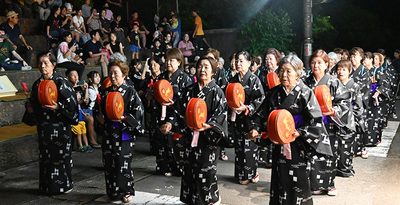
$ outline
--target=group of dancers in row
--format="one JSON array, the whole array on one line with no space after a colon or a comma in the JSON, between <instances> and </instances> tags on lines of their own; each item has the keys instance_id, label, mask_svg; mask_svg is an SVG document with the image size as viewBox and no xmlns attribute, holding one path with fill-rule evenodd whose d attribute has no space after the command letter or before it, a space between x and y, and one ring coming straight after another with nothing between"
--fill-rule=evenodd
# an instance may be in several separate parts
<instances>
[{"instance_id":1,"label":"group of dancers in row","mask_svg":"<svg viewBox=\"0 0 400 205\"><path fill-rule=\"evenodd\" d=\"M196 63L196 82L182 69L184 62L181 50L173 48L166 52L165 71L155 59L149 59L151 73L148 77L148 90L145 94L136 90L135 80L129 78L129 66L117 60L109 64L109 75L112 85L106 88L99 88L96 111L104 115L102 150L107 195L113 200L121 200L126 203L134 201L134 176L131 164L135 137L143 136L146 119L152 145L156 150L156 171L167 176L182 176L180 200L187 204L221 204L217 180L217 161L224 147L233 147L235 151L234 177L243 185L259 182L258 162L261 158L271 166L270 204L312 204L312 194L326 194L332 196L338 194L334 182L336 176L349 177L354 176L353 156L359 154L366 158L366 146L375 146L381 141L382 129L387 125L388 107L393 107L398 75L394 65L383 67L384 58L381 54L365 52L359 47L351 49L350 60L342 60L329 70L329 57L324 50L316 50L310 58L311 71L307 74L299 57L292 53L282 58L280 52L275 49L267 49L264 67L246 51L237 52L232 56L230 69L224 70L218 62L220 52L211 48L207 55L199 58ZM41 77L34 83L30 100L37 115L40 157L40 189L49 195L69 192L73 186L71 175L72 162L71 153L71 125L78 123L78 104L74 90L67 80L54 72L55 61L50 54L44 54L39 57ZM268 138L267 119L271 111L285 108L294 118L296 130L292 134L295 141L285 144L280 144ZM207 104L207 119L200 130L192 130L185 122L185 111L191 98L202 98ZM58 100L52 105L42 106L37 99L39 82L50 79L56 82L58 90ZM228 83L239 83L244 87L245 100L238 109L228 107L224 91ZM120 120L111 119L107 114L107 97L112 91L121 93L124 103L124 112ZM174 96L169 102L161 104L155 99L153 85L162 78L172 85ZM320 85L327 85L332 99L332 107L329 112L322 112L313 90ZM279 76L280 84L269 88L267 75L273 71ZM192 139L199 137L195 144Z\"/></svg>"}]
</instances>

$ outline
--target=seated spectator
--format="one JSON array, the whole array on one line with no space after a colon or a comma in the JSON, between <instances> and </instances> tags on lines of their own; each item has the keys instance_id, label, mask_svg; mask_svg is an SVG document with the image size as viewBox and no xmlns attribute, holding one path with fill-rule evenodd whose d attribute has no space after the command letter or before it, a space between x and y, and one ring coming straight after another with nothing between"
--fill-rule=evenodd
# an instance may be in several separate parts
<instances>
[{"instance_id":1,"label":"seated spectator","mask_svg":"<svg viewBox=\"0 0 400 205\"><path fill-rule=\"evenodd\" d=\"M70 48L69 45L72 41L72 34L69 32L65 32L64 35L64 40L61 44L60 42L57 53L57 67L59 67L69 69L73 69L73 68L78 71L79 77L81 77L85 68L83 60L75 52L77 48L77 44L75 42Z\"/></svg>"},{"instance_id":2,"label":"seated spectator","mask_svg":"<svg viewBox=\"0 0 400 205\"><path fill-rule=\"evenodd\" d=\"M170 49L173 48L172 41L172 35L169 33L167 33L164 38L164 41L162 42L162 46L165 51L165 52Z\"/></svg>"},{"instance_id":3,"label":"seated spectator","mask_svg":"<svg viewBox=\"0 0 400 205\"><path fill-rule=\"evenodd\" d=\"M59 16L60 16L60 11L61 13L60 7L55 6L55 7L52 8L51 13L51 14L47 20L46 27L46 33L48 38L51 39L59 39L62 35L62 29L61 27L62 23Z\"/></svg>"},{"instance_id":4,"label":"seated spectator","mask_svg":"<svg viewBox=\"0 0 400 205\"><path fill-rule=\"evenodd\" d=\"M160 24L164 29L164 35L168 35L166 34L171 33L171 26L169 22L168 23L168 19L167 17L163 17L162 22Z\"/></svg>"},{"instance_id":5,"label":"seated spectator","mask_svg":"<svg viewBox=\"0 0 400 205\"><path fill-rule=\"evenodd\" d=\"M125 42L125 36L124 29L122 27L121 22L122 18L121 15L117 15L110 24L110 28L112 33L113 31L116 35L119 42Z\"/></svg>"},{"instance_id":6,"label":"seated spectator","mask_svg":"<svg viewBox=\"0 0 400 205\"><path fill-rule=\"evenodd\" d=\"M62 7L60 6L62 6L62 2L64 1L60 0L48 0L47 3L50 8L54 6Z\"/></svg>"},{"instance_id":7,"label":"seated spectator","mask_svg":"<svg viewBox=\"0 0 400 205\"><path fill-rule=\"evenodd\" d=\"M114 20L113 19L113 12L111 11L109 6L108 3L105 3L104 5L104 9L106 13L105 16L106 19L110 21Z\"/></svg>"},{"instance_id":8,"label":"seated spectator","mask_svg":"<svg viewBox=\"0 0 400 205\"><path fill-rule=\"evenodd\" d=\"M182 52L185 59L185 62L193 62L194 56L193 57L193 52L195 49L192 43L188 34L185 34L182 40L179 42L178 47Z\"/></svg>"},{"instance_id":9,"label":"seated spectator","mask_svg":"<svg viewBox=\"0 0 400 205\"><path fill-rule=\"evenodd\" d=\"M110 42L107 47L107 48L111 55L115 54L113 53L118 53L118 52L124 55L123 48L123 47L122 43L117 40L117 37L115 33L110 33L110 38L109 36Z\"/></svg>"},{"instance_id":10,"label":"seated spectator","mask_svg":"<svg viewBox=\"0 0 400 205\"><path fill-rule=\"evenodd\" d=\"M12 45L9 41L6 40L6 36L5 31L0 29L0 48L1 46L0 53L0 63L1 71L8 70L31 70L31 68L21 57L14 49ZM17 60L11 60L13 56Z\"/></svg>"},{"instance_id":11,"label":"seated spectator","mask_svg":"<svg viewBox=\"0 0 400 205\"><path fill-rule=\"evenodd\" d=\"M101 65L102 69L102 73L103 77L108 76L108 71L107 66L108 64L107 53L101 51L102 49L102 45L100 42L100 32L97 30L95 30L90 32L91 40L87 42L84 46L84 51L83 55L86 62L87 66Z\"/></svg>"},{"instance_id":12,"label":"seated spectator","mask_svg":"<svg viewBox=\"0 0 400 205\"><path fill-rule=\"evenodd\" d=\"M163 36L164 27L160 25L159 24L157 29L153 34L153 43L157 40L159 40L161 43L164 39L164 34Z\"/></svg>"},{"instance_id":13,"label":"seated spectator","mask_svg":"<svg viewBox=\"0 0 400 205\"><path fill-rule=\"evenodd\" d=\"M28 43L22 34L20 30L20 28L18 24L19 22L19 18L18 13L14 12L15 11L11 11L7 13L7 22L3 23L0 27L3 31L4 30L8 37L8 39L13 46L13 49L23 57L26 61L30 63L31 61L32 56L33 52L33 48Z\"/></svg>"},{"instance_id":14,"label":"seated spectator","mask_svg":"<svg viewBox=\"0 0 400 205\"><path fill-rule=\"evenodd\" d=\"M33 0L32 7L33 12L34 16L39 17L39 19L43 21L47 21L48 17L50 16L51 12L50 8L48 7L45 1L46 0Z\"/></svg>"},{"instance_id":15,"label":"seated spectator","mask_svg":"<svg viewBox=\"0 0 400 205\"><path fill-rule=\"evenodd\" d=\"M85 23L84 19L82 15L82 9L79 9L76 14L72 19L72 25L73 29L72 33L74 38L76 42L80 43L81 42L80 40L82 37L82 43L81 45L85 43L90 40L90 38L89 34L87 34L86 30Z\"/></svg>"},{"instance_id":16,"label":"seated spectator","mask_svg":"<svg viewBox=\"0 0 400 205\"><path fill-rule=\"evenodd\" d=\"M100 20L101 24L101 30L103 38L104 41L108 41L109 39L108 40L109 35L111 32L110 26L111 22L111 21L106 18L106 10L102 9L104 10L101 10Z\"/></svg>"},{"instance_id":17,"label":"seated spectator","mask_svg":"<svg viewBox=\"0 0 400 205\"><path fill-rule=\"evenodd\" d=\"M61 29L64 31L71 31L72 19L72 18L71 14L68 13L68 9L64 6L61 6L60 9L61 11L59 16L61 23Z\"/></svg>"},{"instance_id":18,"label":"seated spectator","mask_svg":"<svg viewBox=\"0 0 400 205\"><path fill-rule=\"evenodd\" d=\"M88 85L89 84L85 83L82 85L78 85L79 81L79 77L77 71L73 69L68 69L65 73L68 79L68 80L73 86L77 96L79 112L79 121L78 125L72 125L72 132L76 135L77 139L78 151L83 152L93 152L93 148L89 146L86 133L87 133L86 128L86 124L84 120L86 115L89 115L83 111L82 106L83 106L89 103Z\"/></svg>"},{"instance_id":19,"label":"seated spectator","mask_svg":"<svg viewBox=\"0 0 400 205\"><path fill-rule=\"evenodd\" d=\"M91 1L89 0L85 0L85 3L81 6L82 12L82 17L83 17L86 22L89 17L90 17L92 9L91 5Z\"/></svg>"},{"instance_id":20,"label":"seated spectator","mask_svg":"<svg viewBox=\"0 0 400 205\"><path fill-rule=\"evenodd\" d=\"M101 24L100 18L99 14L95 8L92 8L92 10L91 14L88 19L86 23L87 23L88 27L88 31L91 32L91 31L100 30L100 33L102 29Z\"/></svg>"}]
</instances>

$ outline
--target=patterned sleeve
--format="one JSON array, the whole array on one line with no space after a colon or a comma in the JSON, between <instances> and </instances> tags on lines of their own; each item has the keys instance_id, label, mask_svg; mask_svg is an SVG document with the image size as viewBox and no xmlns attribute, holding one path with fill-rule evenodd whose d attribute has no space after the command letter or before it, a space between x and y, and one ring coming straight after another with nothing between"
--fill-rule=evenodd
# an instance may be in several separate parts
<instances>
[{"instance_id":1,"label":"patterned sleeve","mask_svg":"<svg viewBox=\"0 0 400 205\"><path fill-rule=\"evenodd\" d=\"M217 144L221 138L227 137L228 131L227 118L227 114L226 99L224 95L222 90L219 89L215 94L216 95L211 97L213 97L212 102L213 100L212 107L212 114L209 118L207 123L213 127L211 129L206 131L206 136L210 137L209 138L208 141L213 144Z\"/></svg>"},{"instance_id":2,"label":"patterned sleeve","mask_svg":"<svg viewBox=\"0 0 400 205\"><path fill-rule=\"evenodd\" d=\"M265 94L260 80L256 77L252 80L250 91L251 89L251 95L250 93L251 98L249 102L250 102L248 106L249 111L249 115L252 116L259 108L263 102L265 97Z\"/></svg>"},{"instance_id":3,"label":"patterned sleeve","mask_svg":"<svg viewBox=\"0 0 400 205\"><path fill-rule=\"evenodd\" d=\"M328 135L322 121L322 113L320 107L316 98L311 89L307 89L302 91L300 95L301 95L301 99L306 106L302 114L305 118L305 122L304 126L300 127L298 130L300 134L300 138L303 140L319 153L327 155L332 156L332 152L329 141Z\"/></svg>"},{"instance_id":4,"label":"patterned sleeve","mask_svg":"<svg viewBox=\"0 0 400 205\"><path fill-rule=\"evenodd\" d=\"M59 90L58 97L58 103L59 109L57 109L57 113L56 115L64 121L74 125L78 124L78 106L77 97L75 92L71 84L66 80L60 77L59 77L55 79L56 84Z\"/></svg>"},{"instance_id":5,"label":"patterned sleeve","mask_svg":"<svg viewBox=\"0 0 400 205\"><path fill-rule=\"evenodd\" d=\"M143 133L143 126L144 110L143 105L136 91L135 91L133 87L130 87L129 96L129 100L128 102L129 104L127 108L128 110L124 112L124 118L125 116L124 124L128 126L127 127L129 131L134 132Z\"/></svg>"},{"instance_id":6,"label":"patterned sleeve","mask_svg":"<svg viewBox=\"0 0 400 205\"><path fill-rule=\"evenodd\" d=\"M385 70L378 73L379 79L377 90L378 91L387 98L390 98L391 96L391 81L390 77L391 73L388 71L391 69L385 69Z\"/></svg>"},{"instance_id":7,"label":"patterned sleeve","mask_svg":"<svg viewBox=\"0 0 400 205\"><path fill-rule=\"evenodd\" d=\"M357 132L365 132L366 128L365 127L365 119L364 121L365 111L363 105L363 93L360 92L360 88L358 84L355 84L352 99L352 103L355 120L357 129L360 130Z\"/></svg>"}]
</instances>

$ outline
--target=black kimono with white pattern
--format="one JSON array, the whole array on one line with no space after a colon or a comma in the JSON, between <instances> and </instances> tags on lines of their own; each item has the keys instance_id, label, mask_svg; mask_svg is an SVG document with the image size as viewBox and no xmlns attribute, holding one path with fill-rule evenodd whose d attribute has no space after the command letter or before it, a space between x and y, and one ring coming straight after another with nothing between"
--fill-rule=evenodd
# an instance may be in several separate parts
<instances>
[{"instance_id":1,"label":"black kimono with white pattern","mask_svg":"<svg viewBox=\"0 0 400 205\"><path fill-rule=\"evenodd\" d=\"M353 121L354 124L354 117L352 111L352 106L351 102L352 96L345 92L342 83L336 78L327 73L317 82L313 75L311 75L306 79L305 84L313 90L314 90L316 86L325 85L330 89L330 94L332 97L332 108L336 113L332 116L323 116L323 121L328 134L333 156L322 155L316 152L312 153L310 159L311 168L310 173L311 191L323 190L328 190L335 187L334 182L336 171L338 156L338 150L339 140L345 137L347 133L343 133L339 132L340 127L342 127Z\"/></svg>"},{"instance_id":2,"label":"black kimono with white pattern","mask_svg":"<svg viewBox=\"0 0 400 205\"><path fill-rule=\"evenodd\" d=\"M211 204L219 201L219 192L217 184L217 178L216 174L217 170L218 143L222 138L226 138L228 133L227 122L227 108L224 93L220 87L213 80L200 90L199 84L195 84L187 88L187 91L184 97L181 112L185 112L189 98L201 98L207 103L207 122L205 122L213 127L200 133L197 147L191 147L192 131L188 127L185 131L185 135L182 139L187 150L185 159L184 168L181 185L181 192L180 197L181 201L187 204L194 204L198 205L207 204Z\"/></svg>"},{"instance_id":3,"label":"black kimono with white pattern","mask_svg":"<svg viewBox=\"0 0 400 205\"><path fill-rule=\"evenodd\" d=\"M350 78L352 78L359 86L359 92L361 92L364 113L362 115L363 120L364 118L365 125L362 126L366 127L367 122L366 119L367 111L369 108L369 100L370 92L371 80L369 77L369 73L367 68L366 68L362 65L359 66L359 67L350 74ZM364 142L367 137L368 137L366 132L362 132L359 128L357 128L356 135L356 142L355 147L356 145L355 152L359 152L366 148Z\"/></svg>"},{"instance_id":4,"label":"black kimono with white pattern","mask_svg":"<svg viewBox=\"0 0 400 205\"><path fill-rule=\"evenodd\" d=\"M237 115L235 122L232 123L233 127L233 136L235 140L235 178L241 181L251 179L256 176L257 172L258 162L258 146L253 142L255 141L249 139L248 136L249 131L253 129L260 131L260 125L253 119L257 117L255 114L259 109L264 100L265 94L261 82L257 76L249 71L243 76L242 80L239 73L232 78L230 82L239 82L244 87L245 93L245 104L248 108L249 113L245 116L245 111Z\"/></svg>"},{"instance_id":5,"label":"black kimono with white pattern","mask_svg":"<svg viewBox=\"0 0 400 205\"><path fill-rule=\"evenodd\" d=\"M167 107L165 120L161 120L161 106L159 103L158 111L159 115L157 120L159 127L169 121L172 125L172 129L170 134L164 135L160 133L158 141L159 143L159 148L158 152L156 156L156 172L163 174L171 172L175 175L181 175L185 156L186 150L182 143L178 140L174 142L172 133L178 133L182 134L184 130L182 129L185 125L184 116L179 110L182 105L180 105L184 89L189 86L193 84L192 78L187 74L180 69L177 69L170 77L167 71L161 74L159 79L164 79L168 80L171 84L173 88L174 94L173 98L174 104Z\"/></svg>"},{"instance_id":6,"label":"black kimono with white pattern","mask_svg":"<svg viewBox=\"0 0 400 205\"><path fill-rule=\"evenodd\" d=\"M38 100L38 88L39 84L43 79L42 77L35 81L32 87L31 97L30 99L32 103L37 121L37 128L39 147L39 190L49 195L63 193L73 188L73 184L71 176L72 166L72 159L71 154L72 150L71 125L78 124L78 104L76 94L71 84L67 80L56 73L54 73L51 79L55 82L58 92L58 98L57 103L59 108L55 110L50 110L43 107Z\"/></svg>"},{"instance_id":7,"label":"black kimono with white pattern","mask_svg":"<svg viewBox=\"0 0 400 205\"><path fill-rule=\"evenodd\" d=\"M102 96L101 107L105 117L105 133L102 144L103 164L104 168L107 194L111 199L118 199L127 194L135 195L134 182L134 172L131 166L133 155L133 147L136 136L144 134L143 133L142 125L143 127L144 109L142 103L133 85L129 85L126 81L120 86L111 86L104 91ZM120 92L123 97L124 103L124 120L120 121L112 121L107 117L106 110L106 98L109 93L115 91Z\"/></svg>"},{"instance_id":8,"label":"black kimono with white pattern","mask_svg":"<svg viewBox=\"0 0 400 205\"><path fill-rule=\"evenodd\" d=\"M372 68L370 71L370 76L375 78L376 82L371 84L369 106L367 117L368 126L367 137L363 139L366 146L376 146L380 141L381 143L382 133L387 116L389 107L389 102L391 91L391 83L389 78L384 71L383 66L378 68ZM380 92L378 99L379 104L375 104L375 99L371 97L378 91Z\"/></svg>"},{"instance_id":9,"label":"black kimono with white pattern","mask_svg":"<svg viewBox=\"0 0 400 205\"><path fill-rule=\"evenodd\" d=\"M273 151L270 196L270 204L275 205L279 204L284 205L298 205L313 204L311 195L310 184L310 158L312 154L316 152L323 155L332 156L331 147L322 141L327 139L327 133L323 125L321 109L313 92L310 88L308 88L300 79L298 83L288 95L283 86L279 85L272 89L267 101L267 106L263 108L267 117L272 110L281 109L286 109L294 116L298 116L303 119L302 123L298 122L296 127L300 135L295 141L290 144L292 159L288 160L283 154L283 145L275 144Z\"/></svg>"},{"instance_id":10,"label":"black kimono with white pattern","mask_svg":"<svg viewBox=\"0 0 400 205\"><path fill-rule=\"evenodd\" d=\"M353 168L353 157L355 153L355 147L357 131L358 132L364 133L366 129L365 127L364 116L365 111L364 111L362 99L363 97L363 93L359 91L360 88L358 84L357 85L351 77L348 82L344 84L340 82L337 92L338 93L337 98L343 98L343 104L351 105L349 110L343 110L343 117L340 118L340 122L338 119L334 121L340 125L339 129L336 135L339 139L337 149L338 158L337 165L337 176L341 176L346 177L352 176L356 173Z\"/></svg>"}]
</instances>

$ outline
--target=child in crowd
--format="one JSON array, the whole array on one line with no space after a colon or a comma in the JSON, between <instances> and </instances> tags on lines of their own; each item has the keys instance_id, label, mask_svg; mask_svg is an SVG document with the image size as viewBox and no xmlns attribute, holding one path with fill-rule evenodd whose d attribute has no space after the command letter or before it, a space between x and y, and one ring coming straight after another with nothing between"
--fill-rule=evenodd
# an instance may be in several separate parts
<instances>
[{"instance_id":1,"label":"child in crowd","mask_svg":"<svg viewBox=\"0 0 400 205\"><path fill-rule=\"evenodd\" d=\"M161 47L161 43L159 39L157 39L154 41L154 45L152 49L151 48L152 52L152 56L155 58L156 62L160 62L161 60L164 61L163 58L164 54L165 56L165 52Z\"/></svg>"},{"instance_id":2,"label":"child in crowd","mask_svg":"<svg viewBox=\"0 0 400 205\"><path fill-rule=\"evenodd\" d=\"M134 23L133 28L129 34L128 38L127 38L130 45L130 50L132 55L132 59L139 59L139 52L141 47L140 46L140 40L139 25Z\"/></svg>"},{"instance_id":3,"label":"child in crowd","mask_svg":"<svg viewBox=\"0 0 400 205\"><path fill-rule=\"evenodd\" d=\"M88 144L88 142L86 132L86 124L84 120L86 115L89 115L83 111L81 107L81 106L86 104L89 100L88 95L88 86L86 82L82 85L78 85L79 80L79 76L77 71L73 69L70 69L66 71L66 77L67 75L69 81L73 86L77 95L78 104L79 112L79 121L78 125L72 125L72 131L76 136L77 137L78 149L80 152L93 152L92 146L91 148ZM83 139L83 144L82 142Z\"/></svg>"},{"instance_id":4,"label":"child in crowd","mask_svg":"<svg viewBox=\"0 0 400 205\"><path fill-rule=\"evenodd\" d=\"M88 113L91 115L87 117L88 119L88 129L89 127L91 146L94 148L101 148L101 147L97 142L94 135L94 131L96 122L98 122L97 117L99 114L100 99L99 88L101 77L100 78L100 73L96 71L92 71L87 74L87 78L89 82L89 86L88 90L89 100L86 113ZM95 132L98 133L100 132Z\"/></svg>"}]
</instances>

